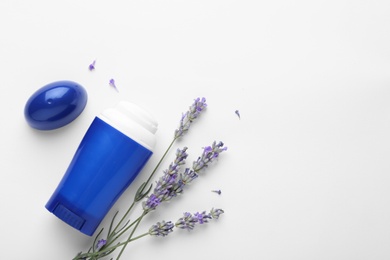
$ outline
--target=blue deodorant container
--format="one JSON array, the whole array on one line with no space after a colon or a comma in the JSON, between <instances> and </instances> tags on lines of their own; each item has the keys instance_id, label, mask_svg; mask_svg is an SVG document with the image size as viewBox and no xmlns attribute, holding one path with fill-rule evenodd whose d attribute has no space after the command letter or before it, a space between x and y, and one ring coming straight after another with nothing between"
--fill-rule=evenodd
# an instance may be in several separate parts
<instances>
[{"instance_id":1,"label":"blue deodorant container","mask_svg":"<svg viewBox=\"0 0 390 260\"><path fill-rule=\"evenodd\" d=\"M107 213L116 201L131 183L147 162L151 155L156 142L155 133L157 129L157 123L149 113L134 104L122 101L114 108L107 109L94 119L82 140L67 170L55 191L46 205L47 209L59 218L74 228L89 236L93 234Z\"/></svg>"}]
</instances>

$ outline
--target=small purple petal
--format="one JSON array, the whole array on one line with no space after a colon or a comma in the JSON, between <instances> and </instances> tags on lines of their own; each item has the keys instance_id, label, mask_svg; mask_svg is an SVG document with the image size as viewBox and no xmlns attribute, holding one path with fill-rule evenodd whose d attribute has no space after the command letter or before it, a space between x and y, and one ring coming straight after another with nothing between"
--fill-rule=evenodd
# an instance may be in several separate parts
<instances>
[{"instance_id":1,"label":"small purple petal","mask_svg":"<svg viewBox=\"0 0 390 260\"><path fill-rule=\"evenodd\" d=\"M221 190L212 190L212 192L214 192L218 194L219 195L221 195Z\"/></svg>"},{"instance_id":2,"label":"small purple petal","mask_svg":"<svg viewBox=\"0 0 390 260\"><path fill-rule=\"evenodd\" d=\"M240 114L239 110L235 110L235 113L238 117L240 120Z\"/></svg>"},{"instance_id":3,"label":"small purple petal","mask_svg":"<svg viewBox=\"0 0 390 260\"><path fill-rule=\"evenodd\" d=\"M114 79L110 79L109 84L110 86L114 88L117 92L119 92L116 86L115 81Z\"/></svg>"},{"instance_id":4,"label":"small purple petal","mask_svg":"<svg viewBox=\"0 0 390 260\"><path fill-rule=\"evenodd\" d=\"M89 66L89 70L92 71L96 68L95 67L96 60L94 60Z\"/></svg>"}]
</instances>

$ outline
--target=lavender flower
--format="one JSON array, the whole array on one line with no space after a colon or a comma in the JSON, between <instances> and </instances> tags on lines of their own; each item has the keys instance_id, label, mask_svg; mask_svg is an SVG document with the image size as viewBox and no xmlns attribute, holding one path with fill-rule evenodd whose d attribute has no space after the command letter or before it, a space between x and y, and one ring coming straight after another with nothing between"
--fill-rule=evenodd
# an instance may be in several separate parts
<instances>
[{"instance_id":1,"label":"lavender flower","mask_svg":"<svg viewBox=\"0 0 390 260\"><path fill-rule=\"evenodd\" d=\"M224 213L225 212L221 209L216 209L212 208L212 210L210 212L210 216L214 219L218 219L220 215Z\"/></svg>"},{"instance_id":2,"label":"lavender flower","mask_svg":"<svg viewBox=\"0 0 390 260\"><path fill-rule=\"evenodd\" d=\"M148 211L154 210L162 201L168 201L173 197L177 195L175 191L178 187L177 186L177 182L178 172L181 165L185 164L185 160L189 154L186 153L187 147L185 147L181 150L177 148L176 154L176 158L173 163L171 163L168 169L164 171L163 176L157 181L156 186L153 192L147 199L143 204L143 210Z\"/></svg>"},{"instance_id":3,"label":"lavender flower","mask_svg":"<svg viewBox=\"0 0 390 260\"><path fill-rule=\"evenodd\" d=\"M178 181L173 185L169 192L170 198L175 197L183 192L183 190L184 186L190 184L194 179L198 177L198 174L188 168L186 168L184 172L180 174Z\"/></svg>"},{"instance_id":4,"label":"lavender flower","mask_svg":"<svg viewBox=\"0 0 390 260\"><path fill-rule=\"evenodd\" d=\"M193 230L196 224L203 224L208 223L210 219L218 219L221 214L225 212L224 211L220 209L215 209L213 208L207 215L205 210L201 213L198 212L193 215L191 213L185 212L183 217L182 217L176 221L175 226L178 228L182 229Z\"/></svg>"},{"instance_id":5,"label":"lavender flower","mask_svg":"<svg viewBox=\"0 0 390 260\"><path fill-rule=\"evenodd\" d=\"M199 99L201 98L196 98L198 99L195 99L193 104L190 106L188 111L182 115L182 117L180 123L179 128L175 130L174 137L176 139L182 137L189 129L191 124L207 106L205 98Z\"/></svg>"},{"instance_id":6,"label":"lavender flower","mask_svg":"<svg viewBox=\"0 0 390 260\"><path fill-rule=\"evenodd\" d=\"M147 199L148 200L144 201L142 205L144 210L150 211L155 209L161 202L161 198L158 198L155 194L151 194Z\"/></svg>"},{"instance_id":7,"label":"lavender flower","mask_svg":"<svg viewBox=\"0 0 390 260\"><path fill-rule=\"evenodd\" d=\"M189 212L185 212L183 217L176 221L175 226L178 228L190 230L193 230L195 226L195 225L198 221L198 218L194 216L190 213Z\"/></svg>"},{"instance_id":8,"label":"lavender flower","mask_svg":"<svg viewBox=\"0 0 390 260\"><path fill-rule=\"evenodd\" d=\"M198 219L198 223L201 224L208 223L208 220L213 218L208 214L206 214L206 211L204 211L201 213L198 212L193 215Z\"/></svg>"},{"instance_id":9,"label":"lavender flower","mask_svg":"<svg viewBox=\"0 0 390 260\"><path fill-rule=\"evenodd\" d=\"M206 167L213 161L217 158L218 158L220 153L227 150L227 147L222 147L224 146L223 142L216 143L215 140L212 145L213 146L208 146L204 148L204 150L202 154L197 160L193 162L193 171L198 172L202 169Z\"/></svg>"},{"instance_id":10,"label":"lavender flower","mask_svg":"<svg viewBox=\"0 0 390 260\"><path fill-rule=\"evenodd\" d=\"M119 92L116 86L115 81L114 79L110 79L109 81L109 85L114 88L117 92Z\"/></svg>"},{"instance_id":11,"label":"lavender flower","mask_svg":"<svg viewBox=\"0 0 390 260\"><path fill-rule=\"evenodd\" d=\"M240 114L239 110L235 110L235 113L238 117L240 120Z\"/></svg>"},{"instance_id":12,"label":"lavender flower","mask_svg":"<svg viewBox=\"0 0 390 260\"><path fill-rule=\"evenodd\" d=\"M186 168L184 172L181 174L180 175L180 181L185 185L189 184L190 183L195 179L199 176L198 175L195 171L191 170L188 168Z\"/></svg>"},{"instance_id":13,"label":"lavender flower","mask_svg":"<svg viewBox=\"0 0 390 260\"><path fill-rule=\"evenodd\" d=\"M159 222L152 226L149 230L149 234L153 236L166 236L173 231L174 225L171 221L165 222L166 221L162 221L161 223Z\"/></svg>"},{"instance_id":14,"label":"lavender flower","mask_svg":"<svg viewBox=\"0 0 390 260\"><path fill-rule=\"evenodd\" d=\"M176 158L174 162L177 165L181 165L185 164L185 160L188 156L188 154L186 152L188 148L186 147L185 146L182 150L178 149L177 148L176 154Z\"/></svg>"},{"instance_id":15,"label":"lavender flower","mask_svg":"<svg viewBox=\"0 0 390 260\"><path fill-rule=\"evenodd\" d=\"M108 241L104 239L100 239L97 243L96 246L96 250L99 251L107 242Z\"/></svg>"},{"instance_id":16,"label":"lavender flower","mask_svg":"<svg viewBox=\"0 0 390 260\"><path fill-rule=\"evenodd\" d=\"M214 141L212 145L205 148L204 149L202 156L198 158L198 160L193 163L193 170L186 168L184 172L178 175L179 166L184 164L188 154L186 153L187 147L184 147L183 150L177 150L176 154L176 158L174 162L170 164L169 168L165 170L163 175L157 182L153 194L148 197L146 201L142 203L144 211L150 211L155 209L160 203L164 201L168 201L177 196L183 192L183 187L191 182L198 177L198 172L202 169L208 166L213 160L219 156L219 154L227 149L222 142L217 143Z\"/></svg>"},{"instance_id":17,"label":"lavender flower","mask_svg":"<svg viewBox=\"0 0 390 260\"><path fill-rule=\"evenodd\" d=\"M95 70L95 66L96 60L95 60L88 66L90 67L88 67L90 71L91 71Z\"/></svg>"}]
</instances>

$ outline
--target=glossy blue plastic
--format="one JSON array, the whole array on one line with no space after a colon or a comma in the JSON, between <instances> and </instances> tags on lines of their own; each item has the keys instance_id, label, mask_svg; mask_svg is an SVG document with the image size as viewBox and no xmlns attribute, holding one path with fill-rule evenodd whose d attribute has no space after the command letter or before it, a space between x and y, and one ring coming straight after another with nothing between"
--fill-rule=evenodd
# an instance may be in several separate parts
<instances>
[{"instance_id":1,"label":"glossy blue plastic","mask_svg":"<svg viewBox=\"0 0 390 260\"><path fill-rule=\"evenodd\" d=\"M62 180L46 205L47 209L59 218L71 226L90 236L94 233L98 226L114 203L126 189L138 174L151 156L152 152L97 117L96 117L85 135L78 148Z\"/></svg>"},{"instance_id":2,"label":"glossy blue plastic","mask_svg":"<svg viewBox=\"0 0 390 260\"><path fill-rule=\"evenodd\" d=\"M81 114L85 107L87 102L87 94L84 88L77 83L70 81L58 81L49 84L37 90L28 100L25 106L24 114L29 125L34 128L40 130L51 130L59 128L68 124L78 117Z\"/></svg>"}]
</instances>

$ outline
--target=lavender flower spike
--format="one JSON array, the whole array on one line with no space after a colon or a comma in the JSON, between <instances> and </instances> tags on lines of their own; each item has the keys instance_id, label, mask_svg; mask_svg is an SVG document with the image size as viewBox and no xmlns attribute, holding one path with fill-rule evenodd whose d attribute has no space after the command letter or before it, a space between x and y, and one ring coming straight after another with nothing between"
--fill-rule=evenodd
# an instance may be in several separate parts
<instances>
[{"instance_id":1,"label":"lavender flower spike","mask_svg":"<svg viewBox=\"0 0 390 260\"><path fill-rule=\"evenodd\" d=\"M161 202L161 198L157 197L155 194L151 194L147 199L147 200L142 203L143 209L146 211L150 211L156 209L156 208Z\"/></svg>"},{"instance_id":2,"label":"lavender flower spike","mask_svg":"<svg viewBox=\"0 0 390 260\"><path fill-rule=\"evenodd\" d=\"M175 130L174 137L176 139L181 137L188 131L191 124L207 106L206 101L207 100L203 97L204 98L199 98L195 99L193 104L190 106L188 111L182 115L180 122L179 128Z\"/></svg>"},{"instance_id":3,"label":"lavender flower spike","mask_svg":"<svg viewBox=\"0 0 390 260\"><path fill-rule=\"evenodd\" d=\"M193 163L193 171L198 172L202 169L206 167L213 161L217 158L218 158L220 153L227 150L227 147L223 147L225 143L221 142L217 143L214 141L212 145L212 146L205 147L203 152L201 156L195 161Z\"/></svg>"},{"instance_id":4,"label":"lavender flower spike","mask_svg":"<svg viewBox=\"0 0 390 260\"><path fill-rule=\"evenodd\" d=\"M182 229L193 230L196 224L203 224L208 223L210 219L218 219L221 214L225 212L224 211L220 209L214 209L214 208L209 212L211 213L206 214L206 210L201 213L198 212L193 215L190 213L186 212L183 217L178 220L175 224L176 227Z\"/></svg>"},{"instance_id":5,"label":"lavender flower spike","mask_svg":"<svg viewBox=\"0 0 390 260\"><path fill-rule=\"evenodd\" d=\"M185 160L189 154L186 153L187 147L184 147L182 150L178 149L176 153L176 159L172 162L167 170L165 170L163 176L159 178L159 179L156 183L156 187L151 195L146 198L148 199L142 203L144 211L150 211L155 209L161 202L170 200L173 197L177 195L176 192L177 186L178 172L181 165L185 164Z\"/></svg>"},{"instance_id":6,"label":"lavender flower spike","mask_svg":"<svg viewBox=\"0 0 390 260\"><path fill-rule=\"evenodd\" d=\"M176 227L178 228L190 230L194 230L192 229L194 228L196 223L198 222L198 218L192 215L191 213L185 212L183 217L178 220L175 224Z\"/></svg>"},{"instance_id":7,"label":"lavender flower spike","mask_svg":"<svg viewBox=\"0 0 390 260\"><path fill-rule=\"evenodd\" d=\"M173 231L174 225L171 221L165 222L166 221L162 221L161 223L159 222L152 226L149 230L149 234L152 236L161 236L165 237L166 236Z\"/></svg>"}]
</instances>

